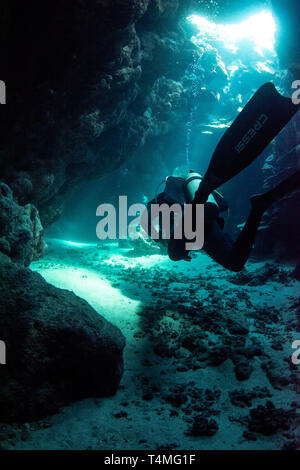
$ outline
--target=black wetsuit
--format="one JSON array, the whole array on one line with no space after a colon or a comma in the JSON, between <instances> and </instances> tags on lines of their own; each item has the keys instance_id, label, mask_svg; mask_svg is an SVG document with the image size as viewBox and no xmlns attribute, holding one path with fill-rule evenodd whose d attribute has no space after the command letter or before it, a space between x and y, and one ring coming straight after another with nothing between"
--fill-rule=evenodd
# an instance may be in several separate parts
<instances>
[{"instance_id":1,"label":"black wetsuit","mask_svg":"<svg viewBox=\"0 0 300 470\"><path fill-rule=\"evenodd\" d=\"M204 212L204 243L203 250L215 261L224 267L232 271L238 272L243 268L248 258L254 243L256 234L264 212L259 209L253 208L244 227L236 241L227 233L223 229L222 219L218 217L212 218ZM170 258L174 261L178 261L183 259L187 259L188 254L185 249L186 240L170 240L168 244L168 253Z\"/></svg>"},{"instance_id":2,"label":"black wetsuit","mask_svg":"<svg viewBox=\"0 0 300 470\"><path fill-rule=\"evenodd\" d=\"M224 231L224 220L222 217L222 212L212 218L209 210L204 210L204 243L203 250L214 260L226 268L233 271L240 271L243 267L247 260L254 243L256 233L260 223L264 211L253 207L247 221L241 233L235 242L230 235ZM182 178L169 177L167 181L165 191L159 195L155 201L150 201L160 204L164 202L170 205L176 203L185 204L184 181ZM170 240L168 243L168 253L171 260L176 261L187 259L188 253L185 249L186 240ZM220 208L220 212L225 211L229 207L226 203L219 199L217 201ZM213 195L218 199L218 194Z\"/></svg>"},{"instance_id":3,"label":"black wetsuit","mask_svg":"<svg viewBox=\"0 0 300 470\"><path fill-rule=\"evenodd\" d=\"M249 256L255 241L256 234L265 211L275 202L281 199L288 194L300 188L300 169L295 172L282 181L275 187L263 194L258 195L251 198L251 210L246 223L236 241L233 241L231 237L223 231L216 219L211 221L205 219L205 235L204 250L216 261L226 268L235 271L240 271L244 266Z\"/></svg>"},{"instance_id":4,"label":"black wetsuit","mask_svg":"<svg viewBox=\"0 0 300 470\"><path fill-rule=\"evenodd\" d=\"M204 232L205 232L203 249L209 256L221 265L230 270L235 271L239 271L244 267L254 243L256 234L262 218L263 212L257 208L253 208L242 231L235 242L231 236L222 229L218 220L217 219L209 220L205 220Z\"/></svg>"},{"instance_id":5,"label":"black wetsuit","mask_svg":"<svg viewBox=\"0 0 300 470\"><path fill-rule=\"evenodd\" d=\"M256 234L265 211L269 206L289 193L300 187L300 170L297 170L274 188L263 194L252 197L251 200L252 207L245 225L235 242L230 235L223 230L224 226L224 220L218 213L212 218L209 210L204 210L204 244L203 249L211 258L226 268L232 271L240 271L244 266L249 256L255 241ZM158 196L155 201L151 201L149 204L155 202L159 204L165 202L169 204L177 203L181 204L185 204L184 182L183 178L170 177L167 181L165 191ZM175 261L188 259L188 253L185 249L186 240L183 239L179 240L171 239L168 243L168 253L170 258Z\"/></svg>"}]
</instances>

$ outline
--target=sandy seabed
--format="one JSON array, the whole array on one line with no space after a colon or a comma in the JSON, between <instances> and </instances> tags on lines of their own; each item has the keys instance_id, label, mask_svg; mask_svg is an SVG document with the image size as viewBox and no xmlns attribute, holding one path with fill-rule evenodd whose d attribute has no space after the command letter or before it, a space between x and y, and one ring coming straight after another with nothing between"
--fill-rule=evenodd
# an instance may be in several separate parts
<instances>
[{"instance_id":1,"label":"sandy seabed","mask_svg":"<svg viewBox=\"0 0 300 470\"><path fill-rule=\"evenodd\" d=\"M297 314L299 307L299 283L292 276L292 267L271 262L248 262L246 270L237 274L224 270L203 253L198 253L191 262L172 263L165 255L136 256L131 250L120 249L114 244L101 246L49 240L46 256L31 264L31 269L38 272L50 283L60 288L70 290L87 301L100 314L121 329L127 342L124 352L124 373L118 393L110 398L85 399L65 407L57 414L39 422L2 427L1 447L5 449L103 449L107 450L136 449L279 449L300 447L300 367L291 365L292 343L300 337L297 327Z\"/></svg>"}]
</instances>

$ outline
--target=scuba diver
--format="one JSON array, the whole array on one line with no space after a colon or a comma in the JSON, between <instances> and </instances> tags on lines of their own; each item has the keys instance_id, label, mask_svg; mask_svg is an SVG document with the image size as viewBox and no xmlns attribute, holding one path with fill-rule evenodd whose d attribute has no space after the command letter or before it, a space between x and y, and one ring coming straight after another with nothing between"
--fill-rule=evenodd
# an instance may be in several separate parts
<instances>
[{"instance_id":1,"label":"scuba diver","mask_svg":"<svg viewBox=\"0 0 300 470\"><path fill-rule=\"evenodd\" d=\"M258 157L265 148L284 127L299 109L300 105L294 104L291 99L281 96L272 83L267 83L258 90L223 136L213 155L208 168L203 178L191 170L186 178L170 177L166 178L166 186L164 191L147 204L166 204L170 206L177 203L182 206L186 203L199 204L204 204L204 242L203 249L210 257L224 267L235 272L242 270L250 254L264 212L275 202L300 187L300 169L291 175L274 188L263 194L256 195L251 197L251 209L247 221L237 239L233 240L231 236L224 231L224 220L220 214L228 208L223 198L217 193L216 189L239 173ZM185 248L186 242L185 238L177 239L173 236L167 242L168 254L171 260L176 261L185 260L189 262L191 258ZM166 240L159 238L158 242L165 244Z\"/></svg>"}]
</instances>

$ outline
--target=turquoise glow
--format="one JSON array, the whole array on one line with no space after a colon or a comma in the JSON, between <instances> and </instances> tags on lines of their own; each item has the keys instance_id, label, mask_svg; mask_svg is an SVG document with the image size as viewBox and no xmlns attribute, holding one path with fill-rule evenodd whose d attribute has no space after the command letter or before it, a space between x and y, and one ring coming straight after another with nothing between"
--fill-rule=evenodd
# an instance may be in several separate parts
<instances>
[{"instance_id":1,"label":"turquoise glow","mask_svg":"<svg viewBox=\"0 0 300 470\"><path fill-rule=\"evenodd\" d=\"M221 40L224 41L226 47L232 50L234 50L238 41L242 39L249 39L253 41L255 50L262 55L264 50L274 51L275 37L276 28L275 21L270 11L264 11L251 16L246 20L240 23L234 24L218 24L211 22L200 16L194 14L187 19L199 28L199 35L206 34L212 35ZM197 35L193 40L197 41Z\"/></svg>"},{"instance_id":2,"label":"turquoise glow","mask_svg":"<svg viewBox=\"0 0 300 470\"><path fill-rule=\"evenodd\" d=\"M98 246L94 243L83 243L75 242L71 241L61 240L61 243L71 247L82 248L93 247Z\"/></svg>"}]
</instances>

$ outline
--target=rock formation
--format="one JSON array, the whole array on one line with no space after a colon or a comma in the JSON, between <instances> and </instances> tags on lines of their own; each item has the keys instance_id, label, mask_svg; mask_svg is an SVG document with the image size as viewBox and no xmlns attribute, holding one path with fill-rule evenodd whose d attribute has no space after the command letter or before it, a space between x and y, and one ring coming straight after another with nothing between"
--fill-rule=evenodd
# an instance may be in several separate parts
<instances>
[{"instance_id":1,"label":"rock formation","mask_svg":"<svg viewBox=\"0 0 300 470\"><path fill-rule=\"evenodd\" d=\"M21 421L36 420L53 413L61 406L71 401L87 397L109 396L115 393L119 385L123 369L122 351L125 343L124 337L118 328L112 325L92 309L86 302L68 291L58 289L46 283L40 275L13 263L4 255L0 255L0 292L1 298L0 331L7 347L7 364L1 367L0 384L0 411L1 421Z\"/></svg>"}]
</instances>

